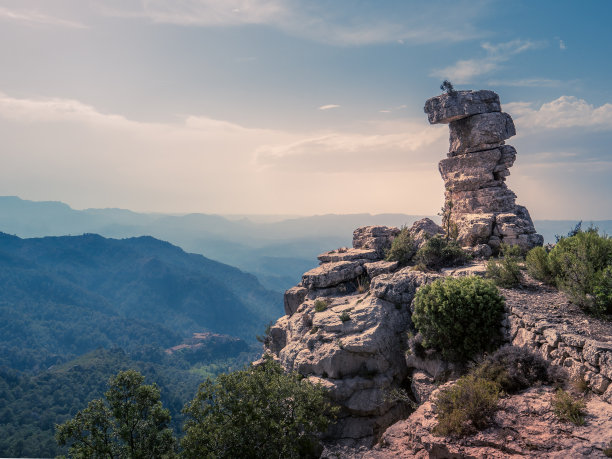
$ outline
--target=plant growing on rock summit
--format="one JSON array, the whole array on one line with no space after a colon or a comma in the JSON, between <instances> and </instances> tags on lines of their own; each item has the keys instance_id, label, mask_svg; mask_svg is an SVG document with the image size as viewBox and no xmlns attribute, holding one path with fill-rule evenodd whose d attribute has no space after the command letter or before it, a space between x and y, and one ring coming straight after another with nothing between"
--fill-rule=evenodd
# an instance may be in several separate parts
<instances>
[{"instance_id":1,"label":"plant growing on rock summit","mask_svg":"<svg viewBox=\"0 0 612 459\"><path fill-rule=\"evenodd\" d=\"M465 361L490 348L501 339L500 326L501 318L504 308L504 300L493 283L475 276L460 278L448 277L420 287L415 296L414 301L415 308L412 318L416 328L423 336L423 346L438 349L446 359Z\"/></svg>"},{"instance_id":2,"label":"plant growing on rock summit","mask_svg":"<svg viewBox=\"0 0 612 459\"><path fill-rule=\"evenodd\" d=\"M401 229L400 233L393 239L392 244L386 255L386 261L396 261L403 266L410 262L416 251L414 240L408 228L404 226Z\"/></svg>"},{"instance_id":3,"label":"plant growing on rock summit","mask_svg":"<svg viewBox=\"0 0 612 459\"><path fill-rule=\"evenodd\" d=\"M505 288L510 288L518 286L522 279L520 268L518 264L522 258L522 254L521 249L517 246L513 246L501 243L501 258L498 260L490 259L487 264L486 276L491 279L499 286Z\"/></svg>"},{"instance_id":4,"label":"plant growing on rock summit","mask_svg":"<svg viewBox=\"0 0 612 459\"><path fill-rule=\"evenodd\" d=\"M456 241L446 239L438 235L436 235L427 240L425 244L419 249L414 257L418 268L422 270L438 270L442 268L464 264L469 258L468 254L460 247Z\"/></svg>"}]
</instances>

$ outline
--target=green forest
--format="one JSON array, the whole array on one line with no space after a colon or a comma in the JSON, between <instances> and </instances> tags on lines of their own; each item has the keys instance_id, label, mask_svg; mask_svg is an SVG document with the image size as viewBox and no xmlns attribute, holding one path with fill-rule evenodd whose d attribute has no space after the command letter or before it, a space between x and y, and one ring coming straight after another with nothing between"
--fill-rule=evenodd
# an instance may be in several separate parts
<instances>
[{"instance_id":1,"label":"green forest","mask_svg":"<svg viewBox=\"0 0 612 459\"><path fill-rule=\"evenodd\" d=\"M201 382L222 372L241 368L260 353L255 337L262 332L269 321L282 313L282 296L263 288L254 276L198 255L189 254L171 244L149 237L116 240L93 235L23 239L0 232L0 456L47 457L66 452L58 449L54 436L54 426L72 417L91 400L102 396L111 376L122 370L134 369L159 385L162 403L170 410L173 430L178 433L183 420L181 409L194 395ZM194 332L213 332L216 337L197 347L191 347L169 354L166 349L188 342Z\"/></svg>"}]
</instances>

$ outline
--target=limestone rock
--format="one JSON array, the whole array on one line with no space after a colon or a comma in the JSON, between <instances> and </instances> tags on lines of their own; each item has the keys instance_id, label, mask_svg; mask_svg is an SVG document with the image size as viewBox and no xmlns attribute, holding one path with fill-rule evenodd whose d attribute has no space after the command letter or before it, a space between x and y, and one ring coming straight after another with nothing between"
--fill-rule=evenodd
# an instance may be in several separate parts
<instances>
[{"instance_id":1,"label":"limestone rock","mask_svg":"<svg viewBox=\"0 0 612 459\"><path fill-rule=\"evenodd\" d=\"M451 94L444 94L428 99L425 104L424 110L428 117L430 124L447 123L477 114L501 111L499 96L492 91L486 90L478 91L457 91Z\"/></svg>"},{"instance_id":2,"label":"limestone rock","mask_svg":"<svg viewBox=\"0 0 612 459\"><path fill-rule=\"evenodd\" d=\"M444 235L444 229L435 223L435 222L428 218L424 218L413 223L413 224L409 230L411 236L415 243L415 249L420 248L427 240L436 235Z\"/></svg>"},{"instance_id":3,"label":"limestone rock","mask_svg":"<svg viewBox=\"0 0 612 459\"><path fill-rule=\"evenodd\" d=\"M322 253L317 257L322 263L344 261L367 260L372 261L381 259L377 251L372 249L357 249L353 248L347 249L343 248Z\"/></svg>"},{"instance_id":4,"label":"limestone rock","mask_svg":"<svg viewBox=\"0 0 612 459\"><path fill-rule=\"evenodd\" d=\"M439 162L439 170L445 183L446 190L455 191L469 191L499 185L498 180L495 179L494 172L502 156L501 150L497 148L498 149L486 150L468 154L463 154L444 159Z\"/></svg>"},{"instance_id":5,"label":"limestone rock","mask_svg":"<svg viewBox=\"0 0 612 459\"><path fill-rule=\"evenodd\" d=\"M354 261L339 261L341 262L326 263L303 274L302 279L302 285L308 288L324 288L340 284L347 281L357 278L364 271L361 263Z\"/></svg>"},{"instance_id":6,"label":"limestone rock","mask_svg":"<svg viewBox=\"0 0 612 459\"><path fill-rule=\"evenodd\" d=\"M514 124L511 117L507 113L499 112L485 113L476 115L449 123L450 133L450 144L449 155L452 156L459 154L494 148L501 145L503 141L515 135L516 133Z\"/></svg>"},{"instance_id":7,"label":"limestone rock","mask_svg":"<svg viewBox=\"0 0 612 459\"><path fill-rule=\"evenodd\" d=\"M392 388L400 385L408 373L403 357L401 335L408 325L410 314L406 308L397 309L394 304L372 296L353 295L334 299L323 312L315 312L314 302L307 300L294 315L282 317L272 329L283 328L286 335L273 338L267 346L287 370L295 370L328 388L332 399L342 407L340 418L329 434L336 438L349 439L356 442L364 441L370 445L376 431L385 427L406 413L406 407L388 400L386 395ZM344 313L350 316L349 320L342 321L340 317Z\"/></svg>"},{"instance_id":8,"label":"limestone rock","mask_svg":"<svg viewBox=\"0 0 612 459\"><path fill-rule=\"evenodd\" d=\"M417 403L421 404L428 400L430 395L437 387L432 377L426 373L422 371L414 371L411 378L411 386L412 392L415 398Z\"/></svg>"},{"instance_id":9,"label":"limestone rock","mask_svg":"<svg viewBox=\"0 0 612 459\"><path fill-rule=\"evenodd\" d=\"M375 250L378 254L380 258L384 257L385 251L391 247L392 240L399 234L400 230L394 227L380 226L367 226L365 227L357 228L353 233L353 248L358 249L368 249Z\"/></svg>"},{"instance_id":10,"label":"limestone rock","mask_svg":"<svg viewBox=\"0 0 612 459\"><path fill-rule=\"evenodd\" d=\"M404 304L410 304L419 286L429 283L441 276L434 273L426 273L419 271L413 271L410 267L406 267L393 274L382 275L373 279L370 288L374 296L399 305Z\"/></svg>"},{"instance_id":11,"label":"limestone rock","mask_svg":"<svg viewBox=\"0 0 612 459\"><path fill-rule=\"evenodd\" d=\"M465 213L456 218L454 222L457 226L458 234L457 241L462 246L476 246L480 244L486 244L489 240L492 233L496 215L493 213Z\"/></svg>"},{"instance_id":12,"label":"limestone rock","mask_svg":"<svg viewBox=\"0 0 612 459\"><path fill-rule=\"evenodd\" d=\"M513 212L515 209L515 203L516 195L505 185L469 191L461 191L453 192L451 196L454 205L453 210L454 214L479 213L498 213Z\"/></svg>"},{"instance_id":13,"label":"limestone rock","mask_svg":"<svg viewBox=\"0 0 612 459\"><path fill-rule=\"evenodd\" d=\"M363 265L365 269L367 274L371 279L378 276L382 274L388 274L394 272L398 268L399 264L397 261L378 261L376 262L366 263Z\"/></svg>"},{"instance_id":14,"label":"limestone rock","mask_svg":"<svg viewBox=\"0 0 612 459\"><path fill-rule=\"evenodd\" d=\"M295 313L300 305L304 300L307 293L307 289L301 286L296 286L287 290L284 295L284 306L285 314L290 316Z\"/></svg>"}]
</instances>

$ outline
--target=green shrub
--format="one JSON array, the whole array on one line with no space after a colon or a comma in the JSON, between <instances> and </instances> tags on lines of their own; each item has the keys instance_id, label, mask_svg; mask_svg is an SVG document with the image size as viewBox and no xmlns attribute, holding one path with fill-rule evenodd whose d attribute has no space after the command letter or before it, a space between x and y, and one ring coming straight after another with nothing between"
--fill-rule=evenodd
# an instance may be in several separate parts
<instances>
[{"instance_id":1,"label":"green shrub","mask_svg":"<svg viewBox=\"0 0 612 459\"><path fill-rule=\"evenodd\" d=\"M322 312L326 310L328 306L328 302L324 300L318 299L314 301L314 308L316 312Z\"/></svg>"},{"instance_id":2,"label":"green shrub","mask_svg":"<svg viewBox=\"0 0 612 459\"><path fill-rule=\"evenodd\" d=\"M497 383L503 391L510 394L516 393L533 385L539 382L544 383L553 382L557 377L551 369L549 364L540 356L522 347L504 346L491 355L487 356L473 371L474 375Z\"/></svg>"},{"instance_id":3,"label":"green shrub","mask_svg":"<svg viewBox=\"0 0 612 459\"><path fill-rule=\"evenodd\" d=\"M351 318L348 312L347 311L343 311L340 315L339 317L342 322L345 322L351 320Z\"/></svg>"},{"instance_id":4,"label":"green shrub","mask_svg":"<svg viewBox=\"0 0 612 459\"><path fill-rule=\"evenodd\" d=\"M513 246L502 244L501 251L502 256L499 260L490 259L487 264L486 276L494 281L496 285L505 288L510 288L518 286L522 279L519 263L522 254L521 249L517 246Z\"/></svg>"},{"instance_id":5,"label":"green shrub","mask_svg":"<svg viewBox=\"0 0 612 459\"><path fill-rule=\"evenodd\" d=\"M596 314L612 314L612 265L610 265L598 273L593 291L594 295L594 302L593 309Z\"/></svg>"},{"instance_id":6,"label":"green shrub","mask_svg":"<svg viewBox=\"0 0 612 459\"><path fill-rule=\"evenodd\" d=\"M391 246L386 255L386 261L397 261L400 265L404 265L408 264L416 252L415 243L407 227L402 227L400 233L394 238Z\"/></svg>"},{"instance_id":7,"label":"green shrub","mask_svg":"<svg viewBox=\"0 0 612 459\"><path fill-rule=\"evenodd\" d=\"M460 247L456 241L450 240L448 241L440 236L436 235L428 240L417 252L414 258L416 262L421 269L427 269L438 270L442 268L464 264L469 259L469 255Z\"/></svg>"},{"instance_id":8,"label":"green shrub","mask_svg":"<svg viewBox=\"0 0 612 459\"><path fill-rule=\"evenodd\" d=\"M586 414L586 405L583 400L574 398L567 392L562 389L558 389L553 397L552 402L553 413L562 421L567 422L571 422L576 425L585 425L584 415Z\"/></svg>"},{"instance_id":9,"label":"green shrub","mask_svg":"<svg viewBox=\"0 0 612 459\"><path fill-rule=\"evenodd\" d=\"M554 277L549 262L548 253L544 247L538 246L529 251L526 256L526 265L528 273L534 278L551 285L554 281Z\"/></svg>"},{"instance_id":10,"label":"green shrub","mask_svg":"<svg viewBox=\"0 0 612 459\"><path fill-rule=\"evenodd\" d=\"M554 275L557 287L567 292L573 302L585 309L595 312L611 312L612 304L607 301L605 292L609 291L606 285L610 276L604 272L612 263L612 239L607 236L600 236L595 228L591 228L585 231L578 230L573 236L561 238L549 254L549 259L551 270ZM599 292L600 303L596 303L594 295L596 288Z\"/></svg>"},{"instance_id":11,"label":"green shrub","mask_svg":"<svg viewBox=\"0 0 612 459\"><path fill-rule=\"evenodd\" d=\"M501 337L500 329L501 317L504 310L504 300L493 283L475 276L460 278L448 277L420 287L415 296L415 308L412 319L418 331L423 335L423 346L437 348L446 359L466 360L496 344Z\"/></svg>"},{"instance_id":12,"label":"green shrub","mask_svg":"<svg viewBox=\"0 0 612 459\"><path fill-rule=\"evenodd\" d=\"M454 385L447 389L440 392L434 401L437 408L437 417L438 423L434 430L435 434L447 436L451 435L460 436L469 434L479 429L485 428L496 411L500 393L500 388L498 384L480 377L469 374L458 379Z\"/></svg>"},{"instance_id":13,"label":"green shrub","mask_svg":"<svg viewBox=\"0 0 612 459\"><path fill-rule=\"evenodd\" d=\"M185 434L181 442L184 458L282 458L319 457L315 454L319 435L326 430L331 420L337 412L337 408L331 406L326 391L322 386L312 384L296 372L287 373L279 363L267 357L262 364L231 373L219 375L215 382L209 379L201 385L195 397L184 409L187 419L184 426Z\"/></svg>"}]
</instances>

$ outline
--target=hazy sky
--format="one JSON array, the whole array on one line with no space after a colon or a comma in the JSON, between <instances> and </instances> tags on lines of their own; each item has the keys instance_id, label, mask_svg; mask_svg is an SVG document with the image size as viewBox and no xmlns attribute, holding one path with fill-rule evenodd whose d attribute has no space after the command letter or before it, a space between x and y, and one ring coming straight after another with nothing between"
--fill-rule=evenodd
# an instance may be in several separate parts
<instances>
[{"instance_id":1,"label":"hazy sky","mask_svg":"<svg viewBox=\"0 0 612 459\"><path fill-rule=\"evenodd\" d=\"M424 100L439 93L440 81L449 77L458 89L492 89L500 94L503 109L513 116L519 134L507 142L517 147L518 157L507 182L536 219L553 218L612 219L612 2L540 1L483 1L199 0L0 0L0 195L16 195L29 200L61 200L75 207L121 207L140 211L297 214L369 212L436 213L443 202L443 184L436 167L448 149L448 126L429 126L423 113Z\"/></svg>"}]
</instances>

